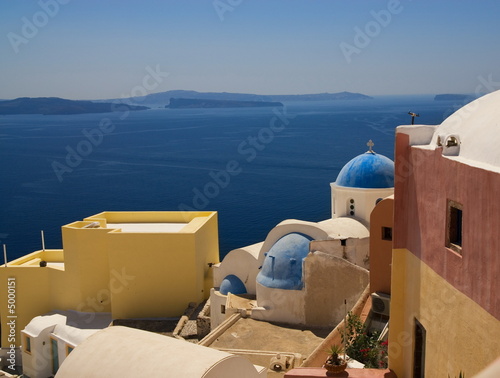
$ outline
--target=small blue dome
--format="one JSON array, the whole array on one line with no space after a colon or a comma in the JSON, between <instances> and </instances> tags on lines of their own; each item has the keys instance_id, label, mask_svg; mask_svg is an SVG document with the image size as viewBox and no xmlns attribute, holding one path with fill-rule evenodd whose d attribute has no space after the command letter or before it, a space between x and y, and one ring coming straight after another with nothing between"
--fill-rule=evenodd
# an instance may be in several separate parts
<instances>
[{"instance_id":1,"label":"small blue dome","mask_svg":"<svg viewBox=\"0 0 500 378\"><path fill-rule=\"evenodd\" d=\"M303 259L309 254L309 242L313 239L308 236L297 233L290 233L279 239L272 247L267 254L261 270L257 276L257 282L262 285L269 288L276 288L288 290L301 290L303 286L302 275L302 267Z\"/></svg>"},{"instance_id":2,"label":"small blue dome","mask_svg":"<svg viewBox=\"0 0 500 378\"><path fill-rule=\"evenodd\" d=\"M220 288L219 290L221 294L226 295L230 292L230 293L238 295L239 294L246 294L247 292L246 288L244 284L237 276L233 275L229 275L225 277L221 283Z\"/></svg>"},{"instance_id":3,"label":"small blue dome","mask_svg":"<svg viewBox=\"0 0 500 378\"><path fill-rule=\"evenodd\" d=\"M394 162L390 159L382 155L371 152L367 152L354 158L345 165L340 172L335 183L339 186L358 188L376 189L377 188L390 188L394 187Z\"/></svg>"}]
</instances>

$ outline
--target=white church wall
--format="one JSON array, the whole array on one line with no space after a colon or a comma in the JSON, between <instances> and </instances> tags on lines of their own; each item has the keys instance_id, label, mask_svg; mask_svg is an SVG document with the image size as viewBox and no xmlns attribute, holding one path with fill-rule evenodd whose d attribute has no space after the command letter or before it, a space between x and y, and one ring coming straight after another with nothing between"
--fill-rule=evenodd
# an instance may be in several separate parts
<instances>
[{"instance_id":1,"label":"white church wall","mask_svg":"<svg viewBox=\"0 0 500 378\"><path fill-rule=\"evenodd\" d=\"M225 257L221 263L214 266L213 274L214 280L214 287L219 287L225 277L232 274L238 277L245 285L248 294L256 294L255 284L260 265L258 260L258 256L262 247L263 242L230 251Z\"/></svg>"},{"instance_id":2,"label":"white church wall","mask_svg":"<svg viewBox=\"0 0 500 378\"><path fill-rule=\"evenodd\" d=\"M370 215L379 198L384 198L393 194L395 189L391 188L375 189L354 188L337 186L335 183L331 183L331 190L332 218L345 217L355 217L369 224Z\"/></svg>"}]
</instances>

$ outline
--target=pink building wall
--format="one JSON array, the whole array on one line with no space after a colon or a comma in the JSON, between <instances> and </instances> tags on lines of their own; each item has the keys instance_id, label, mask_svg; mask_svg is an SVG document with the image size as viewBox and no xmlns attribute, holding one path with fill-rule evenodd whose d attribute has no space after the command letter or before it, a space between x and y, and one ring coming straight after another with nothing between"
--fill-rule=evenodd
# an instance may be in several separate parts
<instances>
[{"instance_id":1,"label":"pink building wall","mask_svg":"<svg viewBox=\"0 0 500 378\"><path fill-rule=\"evenodd\" d=\"M462 293L466 295L498 319L500 319L500 277L497 273L500 262L500 173L468 165L442 156L442 148L424 149L409 146L409 135L397 132L396 141L396 163L394 249L406 248ZM456 201L463 205L463 228L462 255L458 254L445 246L448 200Z\"/></svg>"}]
</instances>

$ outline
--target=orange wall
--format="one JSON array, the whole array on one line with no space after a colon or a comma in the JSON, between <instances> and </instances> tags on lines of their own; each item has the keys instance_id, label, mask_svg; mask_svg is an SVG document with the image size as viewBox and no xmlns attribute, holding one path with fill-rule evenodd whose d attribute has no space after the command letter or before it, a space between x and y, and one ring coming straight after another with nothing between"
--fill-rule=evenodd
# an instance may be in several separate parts
<instances>
[{"instance_id":1,"label":"orange wall","mask_svg":"<svg viewBox=\"0 0 500 378\"><path fill-rule=\"evenodd\" d=\"M391 274L392 252L392 241L382 240L382 227L388 227L393 228L393 220L394 198L386 198L377 204L371 214L370 219L370 288L371 292L379 292L391 294Z\"/></svg>"}]
</instances>

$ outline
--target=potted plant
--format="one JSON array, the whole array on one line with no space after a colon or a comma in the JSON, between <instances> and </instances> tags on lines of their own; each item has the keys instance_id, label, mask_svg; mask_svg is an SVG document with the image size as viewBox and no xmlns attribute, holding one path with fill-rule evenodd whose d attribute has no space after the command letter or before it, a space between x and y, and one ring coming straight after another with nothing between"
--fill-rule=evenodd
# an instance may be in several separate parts
<instances>
[{"instance_id":1,"label":"potted plant","mask_svg":"<svg viewBox=\"0 0 500 378\"><path fill-rule=\"evenodd\" d=\"M380 341L378 332L367 332L364 325L358 316L349 312L347 318L345 331L341 336L347 353L349 357L364 364L366 368L387 368L387 351L388 345L387 341Z\"/></svg>"},{"instance_id":2,"label":"potted plant","mask_svg":"<svg viewBox=\"0 0 500 378\"><path fill-rule=\"evenodd\" d=\"M342 351L341 345L334 344L326 351L329 355L324 365L324 367L330 372L338 373L344 371L348 363L342 358L338 356Z\"/></svg>"}]
</instances>

